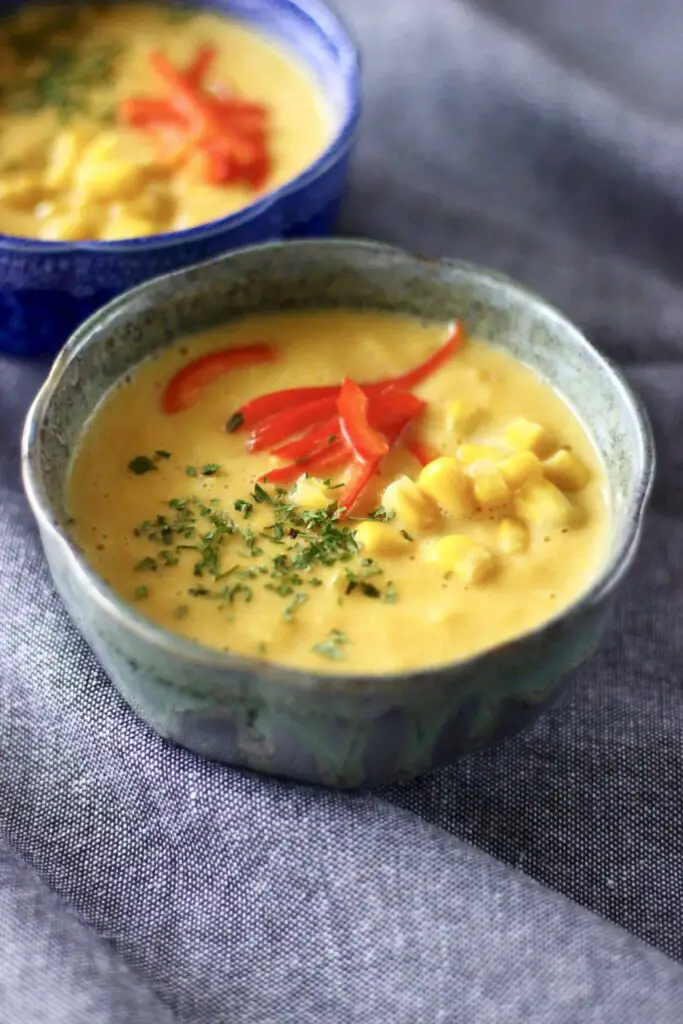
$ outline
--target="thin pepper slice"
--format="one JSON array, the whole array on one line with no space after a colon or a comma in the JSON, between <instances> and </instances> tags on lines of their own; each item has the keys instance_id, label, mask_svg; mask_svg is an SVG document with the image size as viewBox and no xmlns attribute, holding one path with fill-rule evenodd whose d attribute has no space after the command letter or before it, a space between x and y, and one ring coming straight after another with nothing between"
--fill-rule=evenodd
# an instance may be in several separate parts
<instances>
[{"instance_id":1,"label":"thin pepper slice","mask_svg":"<svg viewBox=\"0 0 683 1024\"><path fill-rule=\"evenodd\" d=\"M295 461L311 457L327 447L327 445L339 439L340 429L338 416L334 415L322 425L316 425L296 440L287 443L271 450L271 454L279 458Z\"/></svg>"},{"instance_id":2,"label":"thin pepper slice","mask_svg":"<svg viewBox=\"0 0 683 1024\"><path fill-rule=\"evenodd\" d=\"M460 325L456 320L452 326L448 337L445 343L421 364L409 371L394 378L381 382L376 386L382 389L387 387L394 388L411 389L435 372L439 368L462 347L464 339Z\"/></svg>"},{"instance_id":3,"label":"thin pepper slice","mask_svg":"<svg viewBox=\"0 0 683 1024\"><path fill-rule=\"evenodd\" d=\"M317 387L286 389L260 396L240 407L227 423L240 423L233 430L240 429L241 426L253 427L268 417L300 403L326 397L335 396L339 390L337 385L326 385ZM455 321L445 343L423 363L404 374L377 382L361 384L362 388L370 398L394 390L409 389L422 381L447 361L463 345L463 335L459 324Z\"/></svg>"},{"instance_id":4,"label":"thin pepper slice","mask_svg":"<svg viewBox=\"0 0 683 1024\"><path fill-rule=\"evenodd\" d=\"M425 408L427 403L410 393L394 392L383 394L371 406L368 413L371 426L381 432L392 426L398 420L404 420L409 416L415 416ZM323 424L314 426L300 437L281 446L271 449L271 454L284 459L295 461L310 457L325 448L332 441L337 440L341 432L338 416L333 416Z\"/></svg>"},{"instance_id":5,"label":"thin pepper slice","mask_svg":"<svg viewBox=\"0 0 683 1024\"><path fill-rule=\"evenodd\" d=\"M272 416L302 403L308 403L323 398L330 398L335 399L339 389L338 385L330 386L293 388L267 394L254 399L246 403L238 409L228 421L226 429L230 432L246 427L250 428L257 425Z\"/></svg>"},{"instance_id":6,"label":"thin pepper slice","mask_svg":"<svg viewBox=\"0 0 683 1024\"><path fill-rule=\"evenodd\" d=\"M259 478L260 482L269 482L275 484L287 483L296 479L304 473L315 475L327 475L332 472L346 467L353 459L353 453L344 441L341 440L329 445L328 449L310 458L268 471Z\"/></svg>"},{"instance_id":7,"label":"thin pepper slice","mask_svg":"<svg viewBox=\"0 0 683 1024\"><path fill-rule=\"evenodd\" d=\"M260 363L273 361L276 357L272 347L264 344L247 346L210 353L186 365L170 381L162 394L162 408L165 413L171 415L184 411L197 401L202 389L216 380L234 370Z\"/></svg>"},{"instance_id":8,"label":"thin pepper slice","mask_svg":"<svg viewBox=\"0 0 683 1024\"><path fill-rule=\"evenodd\" d=\"M356 467L350 480L338 499L339 508L348 514L358 502L367 486L379 470L383 456L366 463L356 463ZM396 444L411 421L415 418L414 414L397 421L394 425L385 432L390 449Z\"/></svg>"},{"instance_id":9,"label":"thin pepper slice","mask_svg":"<svg viewBox=\"0 0 683 1024\"><path fill-rule=\"evenodd\" d=\"M328 419L335 410L335 397L328 398L318 398L313 401L298 405L268 419L252 432L248 445L249 450L253 452L263 451L284 440L300 432L312 424L319 423Z\"/></svg>"},{"instance_id":10,"label":"thin pepper slice","mask_svg":"<svg viewBox=\"0 0 683 1024\"><path fill-rule=\"evenodd\" d=\"M368 398L364 391L353 381L347 378L342 383L337 400L340 427L347 442L358 460L365 463L381 458L387 453L389 446L385 437L371 425L368 415Z\"/></svg>"}]
</instances>

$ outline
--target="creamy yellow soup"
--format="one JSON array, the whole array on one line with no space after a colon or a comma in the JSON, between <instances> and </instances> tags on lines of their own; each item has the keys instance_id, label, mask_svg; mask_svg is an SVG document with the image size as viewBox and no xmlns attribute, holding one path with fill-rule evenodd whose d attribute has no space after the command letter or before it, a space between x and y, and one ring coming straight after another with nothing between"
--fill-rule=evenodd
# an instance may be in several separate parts
<instances>
[{"instance_id":1,"label":"creamy yellow soup","mask_svg":"<svg viewBox=\"0 0 683 1024\"><path fill-rule=\"evenodd\" d=\"M604 469L586 431L559 394L507 353L473 340L412 391L428 405L381 463L380 471L346 519L333 511L351 470L341 469L324 478L303 475L279 488L256 480L284 463L267 452L249 452L246 431L226 432L226 422L246 400L283 388L338 384L346 377L366 383L391 377L417 365L442 345L449 328L386 314L329 311L313 313L258 316L191 338L147 362L108 395L87 425L70 474L68 503L74 537L95 570L136 610L168 629L212 648L324 671L390 673L467 656L534 627L577 597L596 575L606 552L609 512ZM235 369L201 388L193 405L171 416L163 411L161 398L168 383L180 369L208 352L266 342L273 347L274 361ZM430 456L423 468L408 448L418 439Z\"/></svg>"},{"instance_id":2,"label":"creamy yellow soup","mask_svg":"<svg viewBox=\"0 0 683 1024\"><path fill-rule=\"evenodd\" d=\"M212 12L192 12L160 3L74 6L28 7L14 17L0 20L0 233L50 240L125 239L188 228L234 213L302 172L327 147L333 131L331 112L311 77L297 61L251 29ZM262 105L267 166L261 178L214 181L207 169L208 152L193 121L196 111L172 110L175 120L128 124L124 104L131 100L169 102L169 86L150 63L150 54L159 50L175 69L185 71L207 45L215 50L202 75L202 94Z\"/></svg>"}]
</instances>

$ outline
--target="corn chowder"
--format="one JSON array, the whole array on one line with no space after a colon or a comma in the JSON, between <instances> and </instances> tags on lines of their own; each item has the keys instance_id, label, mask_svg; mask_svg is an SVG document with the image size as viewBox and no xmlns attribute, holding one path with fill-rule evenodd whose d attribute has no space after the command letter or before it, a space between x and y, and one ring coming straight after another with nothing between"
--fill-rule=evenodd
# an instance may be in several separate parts
<instances>
[{"instance_id":1,"label":"corn chowder","mask_svg":"<svg viewBox=\"0 0 683 1024\"><path fill-rule=\"evenodd\" d=\"M473 654L536 626L574 600L594 578L605 555L609 520L605 473L587 433L558 394L506 353L465 337L460 325L428 324L387 314L328 311L255 317L192 338L142 365L107 397L87 425L70 474L68 502L74 536L91 565L118 594L155 622L209 647L323 671L384 673L444 662Z\"/></svg>"},{"instance_id":2,"label":"corn chowder","mask_svg":"<svg viewBox=\"0 0 683 1024\"><path fill-rule=\"evenodd\" d=\"M30 6L0 21L0 233L49 240L118 240L189 228L233 213L296 176L320 155L332 137L331 117L313 81L295 61L252 30L215 13L143 4Z\"/></svg>"}]
</instances>

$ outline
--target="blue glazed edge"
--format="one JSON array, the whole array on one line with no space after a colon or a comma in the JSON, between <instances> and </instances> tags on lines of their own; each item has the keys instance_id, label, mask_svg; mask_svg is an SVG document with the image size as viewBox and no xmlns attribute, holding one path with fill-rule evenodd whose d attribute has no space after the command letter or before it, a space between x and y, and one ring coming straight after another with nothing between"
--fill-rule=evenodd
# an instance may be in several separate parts
<instances>
[{"instance_id":1,"label":"blue glazed edge","mask_svg":"<svg viewBox=\"0 0 683 1024\"><path fill-rule=\"evenodd\" d=\"M55 352L83 319L117 295L149 279L213 258L234 249L270 240L327 236L333 231L347 177L350 155L361 113L360 64L358 50L344 22L320 0L191 0L191 7L217 9L253 25L299 57L313 74L330 100L330 90L297 44L297 33L291 27L296 21L306 28L308 42L313 35L334 61L329 74L343 98L337 133L323 153L298 176L239 212L194 228L145 238L110 242L46 242L0 234L0 351L23 357ZM282 34L268 33L268 26L283 19L291 24L285 43ZM7 12L26 5L21 0L0 0L0 8Z\"/></svg>"}]
</instances>

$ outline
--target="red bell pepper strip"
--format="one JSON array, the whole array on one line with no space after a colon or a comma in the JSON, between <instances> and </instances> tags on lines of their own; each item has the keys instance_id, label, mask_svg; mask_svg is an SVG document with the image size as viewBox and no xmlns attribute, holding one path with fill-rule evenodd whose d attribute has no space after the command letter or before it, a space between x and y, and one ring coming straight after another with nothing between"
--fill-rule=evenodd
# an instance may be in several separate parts
<instances>
[{"instance_id":1,"label":"red bell pepper strip","mask_svg":"<svg viewBox=\"0 0 683 1024\"><path fill-rule=\"evenodd\" d=\"M321 425L313 427L299 438L271 450L271 454L280 458L295 461L312 457L331 443L339 439L340 433L339 419L336 415Z\"/></svg>"},{"instance_id":2,"label":"red bell pepper strip","mask_svg":"<svg viewBox=\"0 0 683 1024\"><path fill-rule=\"evenodd\" d=\"M464 340L459 323L455 321L452 326L449 336L445 343L425 361L411 370L392 379L381 382L378 386L382 388L390 387L408 390L420 383L439 368L454 354L461 348Z\"/></svg>"},{"instance_id":3,"label":"red bell pepper strip","mask_svg":"<svg viewBox=\"0 0 683 1024\"><path fill-rule=\"evenodd\" d=\"M288 483L305 473L318 476L326 476L330 473L345 467L353 460L353 454L344 441L340 440L328 446L328 449L308 459L271 470L261 476L258 481L276 484Z\"/></svg>"},{"instance_id":4,"label":"red bell pepper strip","mask_svg":"<svg viewBox=\"0 0 683 1024\"><path fill-rule=\"evenodd\" d=\"M263 395L248 402L237 410L230 419L227 426L229 433L245 427L254 427L269 417L303 403L309 403L320 398L331 398L335 400L339 390L338 385L319 387L305 387L288 389Z\"/></svg>"},{"instance_id":5,"label":"red bell pepper strip","mask_svg":"<svg viewBox=\"0 0 683 1024\"><path fill-rule=\"evenodd\" d=\"M351 511L361 497L364 490L379 470L383 457L381 456L367 463L356 463L356 467L350 480L338 499L339 508L347 514ZM393 447L398 441L402 434L415 416L411 415L398 421L385 432L389 446Z\"/></svg>"},{"instance_id":6,"label":"red bell pepper strip","mask_svg":"<svg viewBox=\"0 0 683 1024\"><path fill-rule=\"evenodd\" d=\"M389 446L385 437L371 425L368 416L368 397L356 383L346 378L342 383L337 401L340 427L347 443L358 460L365 463L380 459L387 453Z\"/></svg>"},{"instance_id":7,"label":"red bell pepper strip","mask_svg":"<svg viewBox=\"0 0 683 1024\"><path fill-rule=\"evenodd\" d=\"M406 448L421 465L424 466L438 458L440 453L436 448L424 442L417 440L406 442Z\"/></svg>"},{"instance_id":8,"label":"red bell pepper strip","mask_svg":"<svg viewBox=\"0 0 683 1024\"><path fill-rule=\"evenodd\" d=\"M269 345L259 344L210 353L184 366L169 382L162 396L162 408L165 413L171 415L183 411L195 403L202 389L220 377L236 369L275 360L275 352Z\"/></svg>"},{"instance_id":9,"label":"red bell pepper strip","mask_svg":"<svg viewBox=\"0 0 683 1024\"><path fill-rule=\"evenodd\" d=\"M395 392L382 393L369 409L369 419L372 427L379 431L384 431L394 425L397 420L405 421L407 417L414 417L425 408L427 403L409 393ZM325 448L330 442L330 438L337 439L341 432L338 416L334 416L321 425L313 427L299 438L284 445L271 449L271 454L284 459L295 461L310 457Z\"/></svg>"},{"instance_id":10,"label":"red bell pepper strip","mask_svg":"<svg viewBox=\"0 0 683 1024\"><path fill-rule=\"evenodd\" d=\"M122 100L118 112L119 120L130 127L139 128L155 128L161 125L171 125L183 129L187 129L187 120L174 107L168 100L143 97L127 97Z\"/></svg>"},{"instance_id":11,"label":"red bell pepper strip","mask_svg":"<svg viewBox=\"0 0 683 1024\"><path fill-rule=\"evenodd\" d=\"M196 89L203 87L205 77L214 61L216 56L216 49L207 43L199 47L192 61L185 71L185 75L186 79L191 86Z\"/></svg>"},{"instance_id":12,"label":"red bell pepper strip","mask_svg":"<svg viewBox=\"0 0 683 1024\"><path fill-rule=\"evenodd\" d=\"M270 418L252 432L248 445L249 450L253 452L263 451L293 435L298 433L313 424L328 420L335 409L335 398L319 398L313 401L296 406Z\"/></svg>"},{"instance_id":13,"label":"red bell pepper strip","mask_svg":"<svg viewBox=\"0 0 683 1024\"><path fill-rule=\"evenodd\" d=\"M229 421L234 431L244 426L253 427L266 418L301 402L334 396L338 393L338 388L335 384L316 387L287 389L264 395L252 400L239 408ZM457 321L453 326L446 342L423 363L404 374L378 382L374 382L360 385L366 393L371 398L377 393L403 389L407 390L422 381L447 361L463 344L463 334Z\"/></svg>"}]
</instances>

